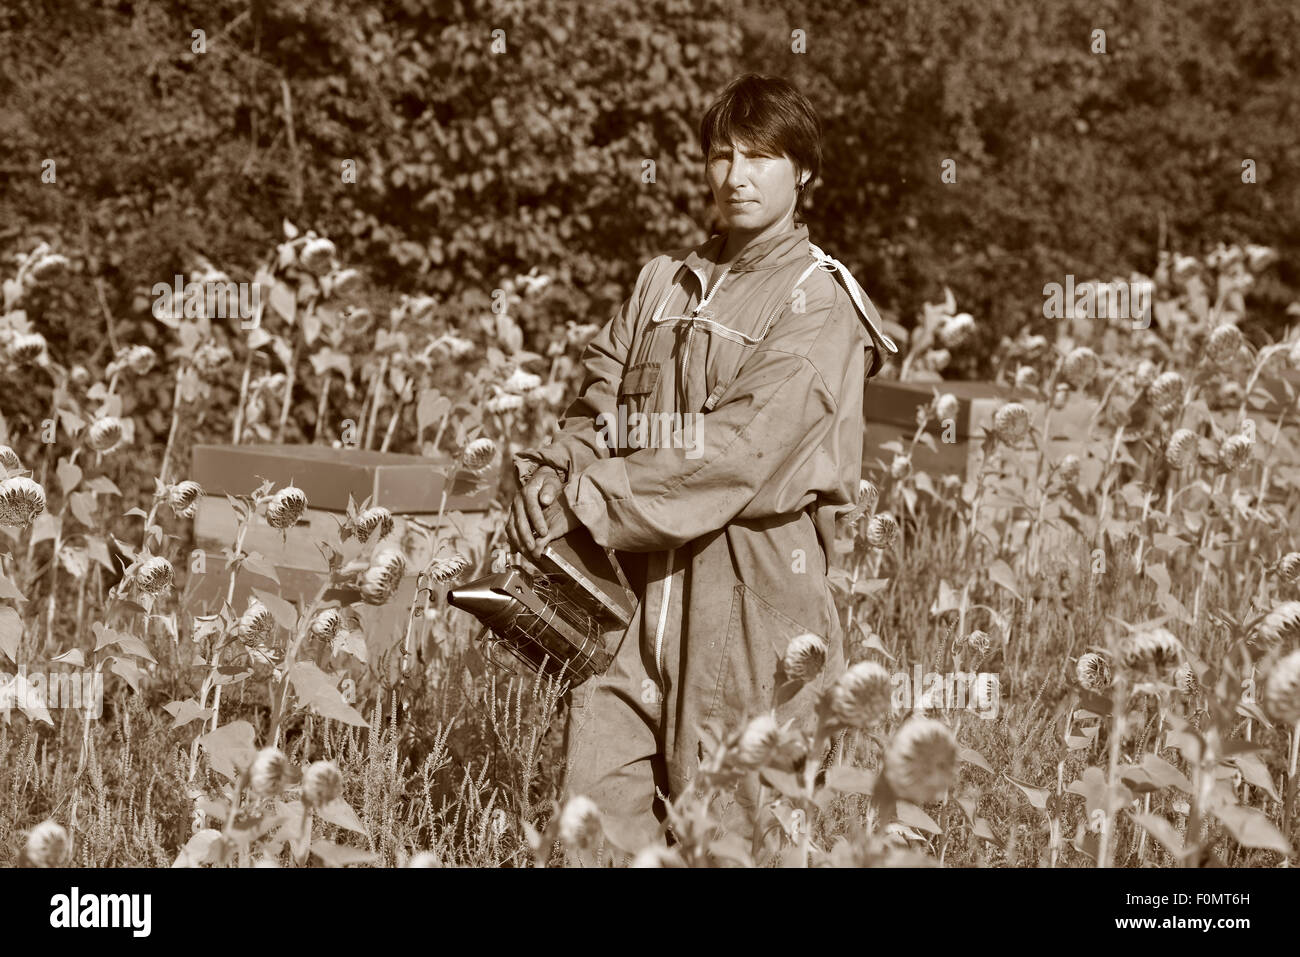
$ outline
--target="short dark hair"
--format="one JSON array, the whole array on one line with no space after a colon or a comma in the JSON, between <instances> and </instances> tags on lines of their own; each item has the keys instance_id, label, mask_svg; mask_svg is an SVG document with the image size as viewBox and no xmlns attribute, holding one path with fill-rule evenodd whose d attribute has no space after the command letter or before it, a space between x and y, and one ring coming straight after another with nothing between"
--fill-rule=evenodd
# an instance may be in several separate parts
<instances>
[{"instance_id":1,"label":"short dark hair","mask_svg":"<svg viewBox=\"0 0 1300 957\"><path fill-rule=\"evenodd\" d=\"M791 158L801 170L809 172L808 185L800 191L795 209L801 209L820 171L822 159L822 124L810 101L790 82L781 77L748 73L734 79L705 113L700 126L701 147L706 163L714 142L741 142L760 149Z\"/></svg>"}]
</instances>

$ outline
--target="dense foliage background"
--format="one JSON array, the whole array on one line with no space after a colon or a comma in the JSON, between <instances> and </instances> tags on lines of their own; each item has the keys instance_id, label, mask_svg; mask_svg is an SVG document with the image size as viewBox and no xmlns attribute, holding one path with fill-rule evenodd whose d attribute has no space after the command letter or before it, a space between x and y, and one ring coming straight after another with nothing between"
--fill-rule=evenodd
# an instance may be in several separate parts
<instances>
[{"instance_id":1,"label":"dense foliage background","mask_svg":"<svg viewBox=\"0 0 1300 957\"><path fill-rule=\"evenodd\" d=\"M1300 10L1286 0L1231 7L1202 0L1132 4L1075 0L887 0L865 3L640 0L507 2L304 0L109 2L102 0L12 0L0 14L0 251L11 255L43 238L99 278L124 340L154 342L164 333L147 313L147 289L205 258L238 279L250 278L286 219L334 238L344 261L364 268L377 294L433 293L448 320L483 310L500 281L536 266L555 278L539 322L604 322L649 255L706 237L711 213L695 136L702 110L731 77L748 69L788 75L808 93L826 120L826 165L809 217L815 241L850 265L881 307L905 325L947 285L982 322L982 336L953 370L977 375L999 336L1041 316L1044 282L1153 272L1158 245L1195 254L1222 240L1259 242L1279 250L1280 267L1253 290L1252 319L1276 333L1298 285L1300 140ZM71 307L31 317L91 359L105 343L94 283L70 284ZM1242 183L1244 159L1255 160L1257 183ZM956 160L956 183L939 178L945 159ZM56 183L40 179L45 159L56 161ZM1105 30L1105 54L1093 53L1093 30ZM654 183L642 182L645 159L656 162ZM194 30L204 30L205 53L193 53ZM340 173L353 160L355 183Z\"/></svg>"}]
</instances>

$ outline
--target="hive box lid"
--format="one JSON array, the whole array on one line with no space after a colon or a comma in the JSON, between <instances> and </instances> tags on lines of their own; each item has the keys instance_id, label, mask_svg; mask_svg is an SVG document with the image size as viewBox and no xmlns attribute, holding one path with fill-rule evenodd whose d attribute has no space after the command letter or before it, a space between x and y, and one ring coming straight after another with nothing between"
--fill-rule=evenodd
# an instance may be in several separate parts
<instances>
[{"instance_id":1,"label":"hive box lid","mask_svg":"<svg viewBox=\"0 0 1300 957\"><path fill-rule=\"evenodd\" d=\"M210 494L248 495L266 479L281 487L291 482L305 493L311 507L344 512L350 495L358 504L369 498L372 505L381 505L398 514L439 512L445 483L441 469L447 466L449 459L355 449L340 449L324 446L270 444L266 445L198 445L194 447L192 477ZM497 473L492 470L477 475L461 469L456 475L444 506L447 511L486 511L494 498Z\"/></svg>"}]
</instances>

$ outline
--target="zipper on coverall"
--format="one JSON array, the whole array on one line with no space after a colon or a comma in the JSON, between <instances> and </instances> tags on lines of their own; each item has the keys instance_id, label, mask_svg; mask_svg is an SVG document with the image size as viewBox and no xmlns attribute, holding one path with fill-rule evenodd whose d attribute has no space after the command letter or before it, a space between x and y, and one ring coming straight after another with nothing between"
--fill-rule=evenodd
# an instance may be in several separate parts
<instances>
[{"instance_id":1,"label":"zipper on coverall","mask_svg":"<svg viewBox=\"0 0 1300 957\"><path fill-rule=\"evenodd\" d=\"M671 602L672 585L676 547L669 549L665 561L665 571L661 601L661 608L656 630L655 645L655 666L661 685L665 682L662 659L663 638ZM688 331L679 376L684 392L689 385L687 375L691 343L694 333L694 320L708 304L731 270L731 266L727 265L719 276L712 289L707 291L704 297L696 306L688 320ZM701 286L705 289L705 284L702 279Z\"/></svg>"}]
</instances>

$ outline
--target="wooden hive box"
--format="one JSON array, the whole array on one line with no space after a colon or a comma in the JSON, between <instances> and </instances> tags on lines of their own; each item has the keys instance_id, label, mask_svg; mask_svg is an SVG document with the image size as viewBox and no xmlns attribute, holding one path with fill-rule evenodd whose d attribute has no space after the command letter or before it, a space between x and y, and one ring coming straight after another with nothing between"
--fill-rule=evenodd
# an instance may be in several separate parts
<instances>
[{"instance_id":1,"label":"wooden hive box","mask_svg":"<svg viewBox=\"0 0 1300 957\"><path fill-rule=\"evenodd\" d=\"M191 595L195 607L215 611L225 599L229 578L222 549L234 546L239 518L226 496L248 495L267 479L278 489L291 483L304 491L309 505L300 521L288 530L272 529L261 512L252 515L243 541L244 552L260 554L261 559L244 568L235 583L234 610L243 610L254 588L272 593L292 602L310 602L326 579L328 567L316 542L323 540L340 550L338 530L344 520L349 499L387 507L394 515L394 530L384 541L401 548L407 560L407 574L395 596L385 605L363 609L367 649L372 663L404 636L409 610L416 593L416 575L433 558L430 536L414 522L438 530L460 550L482 552L490 533L488 514L497 484L497 468L476 475L461 470L449 485L442 474L450 460L356 449L287 445L196 445L191 476L205 489L193 522L196 545L204 552L205 572L192 577Z\"/></svg>"}]
</instances>

